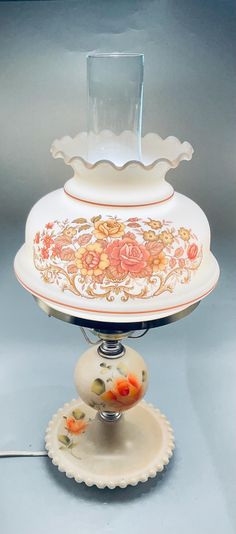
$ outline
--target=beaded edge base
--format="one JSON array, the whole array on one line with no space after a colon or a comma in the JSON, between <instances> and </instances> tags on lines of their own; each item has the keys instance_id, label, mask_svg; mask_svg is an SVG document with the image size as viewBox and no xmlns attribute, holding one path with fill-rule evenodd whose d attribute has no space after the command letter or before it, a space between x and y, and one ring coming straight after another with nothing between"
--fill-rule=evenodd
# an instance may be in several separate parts
<instances>
[{"instance_id":1,"label":"beaded edge base","mask_svg":"<svg viewBox=\"0 0 236 534\"><path fill-rule=\"evenodd\" d=\"M66 469L64 462L59 458L58 453L53 446L52 441L54 437L55 430L57 426L58 420L67 410L72 409L83 402L78 399L74 399L69 403L65 403L63 407L58 410L53 416L48 425L45 437L45 447L48 452L48 455L54 465L69 478L73 478L78 483L84 483L90 487L94 485L100 489L108 488L113 489L117 487L126 488L128 485L135 486L140 482L145 482L150 478L154 478L158 473L162 472L172 456L175 446L173 430L165 415L161 413L159 409L154 407L152 404L143 400L138 404L153 414L166 437L166 445L164 453L160 456L158 452L156 457L141 474L126 479L122 477L115 482L111 480L103 481L97 476L80 477L71 470Z\"/></svg>"}]
</instances>

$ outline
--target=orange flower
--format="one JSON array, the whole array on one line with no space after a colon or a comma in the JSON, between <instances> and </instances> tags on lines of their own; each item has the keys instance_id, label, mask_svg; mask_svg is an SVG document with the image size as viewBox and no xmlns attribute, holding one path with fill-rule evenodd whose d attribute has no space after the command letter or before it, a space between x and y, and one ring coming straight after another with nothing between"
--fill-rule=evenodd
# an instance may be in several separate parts
<instances>
[{"instance_id":1,"label":"orange flower","mask_svg":"<svg viewBox=\"0 0 236 534\"><path fill-rule=\"evenodd\" d=\"M146 223L153 229L156 230L161 228L162 227L162 223L158 220L154 220L150 219L150 221Z\"/></svg>"},{"instance_id":2,"label":"orange flower","mask_svg":"<svg viewBox=\"0 0 236 534\"><path fill-rule=\"evenodd\" d=\"M159 235L159 239L167 246L172 244L174 240L174 238L171 232L166 231L162 231Z\"/></svg>"},{"instance_id":3,"label":"orange flower","mask_svg":"<svg viewBox=\"0 0 236 534\"><path fill-rule=\"evenodd\" d=\"M158 256L153 258L152 267L154 272L157 271L163 271L168 263L168 261L166 257L162 251Z\"/></svg>"},{"instance_id":4,"label":"orange flower","mask_svg":"<svg viewBox=\"0 0 236 534\"><path fill-rule=\"evenodd\" d=\"M164 248L164 244L161 242L157 241L153 241L147 243L146 247L150 254L150 258L149 256L148 262L153 271L161 271L165 270L166 266L168 263L168 261L164 253L162 252Z\"/></svg>"},{"instance_id":5,"label":"orange flower","mask_svg":"<svg viewBox=\"0 0 236 534\"><path fill-rule=\"evenodd\" d=\"M130 373L127 377L117 378L114 382L113 388L110 390L102 394L101 397L107 404L111 403L112 405L116 404L129 406L134 404L138 401L142 394L142 386L139 382L136 376Z\"/></svg>"},{"instance_id":6,"label":"orange flower","mask_svg":"<svg viewBox=\"0 0 236 534\"><path fill-rule=\"evenodd\" d=\"M85 431L87 424L84 420L76 420L74 417L70 416L71 417L67 417L65 425L67 430L75 434L79 434Z\"/></svg>"},{"instance_id":7,"label":"orange flower","mask_svg":"<svg viewBox=\"0 0 236 534\"><path fill-rule=\"evenodd\" d=\"M53 240L48 234L46 234L43 239L43 241L44 247L49 248L54 241Z\"/></svg>"},{"instance_id":8,"label":"orange flower","mask_svg":"<svg viewBox=\"0 0 236 534\"><path fill-rule=\"evenodd\" d=\"M54 223L50 222L46 224L46 228L48 229L52 229L53 225L53 224Z\"/></svg>"},{"instance_id":9,"label":"orange flower","mask_svg":"<svg viewBox=\"0 0 236 534\"><path fill-rule=\"evenodd\" d=\"M94 227L95 225L94 235L99 239L103 239L108 237L108 236L116 238L124 235L125 224L119 222L115 219L110 219L108 220L100 220L95 222Z\"/></svg>"},{"instance_id":10,"label":"orange flower","mask_svg":"<svg viewBox=\"0 0 236 534\"><path fill-rule=\"evenodd\" d=\"M144 231L143 234L143 239L146 241L156 241L158 237L155 233L154 231L150 230L146 231Z\"/></svg>"},{"instance_id":11,"label":"orange flower","mask_svg":"<svg viewBox=\"0 0 236 534\"><path fill-rule=\"evenodd\" d=\"M70 227L68 227L64 229L62 233L69 238L73 238L75 236L77 232L76 228Z\"/></svg>"},{"instance_id":12,"label":"orange flower","mask_svg":"<svg viewBox=\"0 0 236 534\"><path fill-rule=\"evenodd\" d=\"M181 227L178 232L178 233L182 240L187 241L190 239L190 231L183 227Z\"/></svg>"},{"instance_id":13,"label":"orange flower","mask_svg":"<svg viewBox=\"0 0 236 534\"><path fill-rule=\"evenodd\" d=\"M91 276L93 275L98 276L102 274L104 270L108 267L109 263L108 256L103 250L102 246L98 243L93 243L95 244L90 244L85 247L81 247L78 251L75 252L75 262L77 266L80 270L82 275L87 275Z\"/></svg>"}]
</instances>

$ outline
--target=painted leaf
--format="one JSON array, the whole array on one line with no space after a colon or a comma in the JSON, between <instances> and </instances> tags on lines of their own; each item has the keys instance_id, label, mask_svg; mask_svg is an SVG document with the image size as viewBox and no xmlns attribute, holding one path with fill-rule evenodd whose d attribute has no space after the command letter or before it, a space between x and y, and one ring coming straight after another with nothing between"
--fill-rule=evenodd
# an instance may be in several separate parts
<instances>
[{"instance_id":1,"label":"painted leaf","mask_svg":"<svg viewBox=\"0 0 236 534\"><path fill-rule=\"evenodd\" d=\"M103 380L99 378L98 378L94 380L91 387L91 391L96 394L99 395L100 395L105 392L105 384Z\"/></svg>"},{"instance_id":2,"label":"painted leaf","mask_svg":"<svg viewBox=\"0 0 236 534\"><path fill-rule=\"evenodd\" d=\"M68 265L67 269L68 273L74 274L76 273L78 269L76 265L75 264L71 264L69 265Z\"/></svg>"},{"instance_id":3,"label":"painted leaf","mask_svg":"<svg viewBox=\"0 0 236 534\"><path fill-rule=\"evenodd\" d=\"M175 257L179 258L184 253L184 249L182 247L178 247L175 251Z\"/></svg>"},{"instance_id":4,"label":"painted leaf","mask_svg":"<svg viewBox=\"0 0 236 534\"><path fill-rule=\"evenodd\" d=\"M157 256L161 253L164 248L164 246L162 242L158 241L151 241L147 243L146 247L152 256Z\"/></svg>"},{"instance_id":5,"label":"painted leaf","mask_svg":"<svg viewBox=\"0 0 236 534\"><path fill-rule=\"evenodd\" d=\"M69 446L67 447L70 449L74 448L78 445L77 444L76 442L71 442Z\"/></svg>"},{"instance_id":6,"label":"painted leaf","mask_svg":"<svg viewBox=\"0 0 236 534\"><path fill-rule=\"evenodd\" d=\"M124 237L131 239L131 240L135 240L135 234L131 232L127 232Z\"/></svg>"},{"instance_id":7,"label":"painted leaf","mask_svg":"<svg viewBox=\"0 0 236 534\"><path fill-rule=\"evenodd\" d=\"M122 280L126 278L127 274L127 272L119 272L116 267L117 266L111 265L110 265L107 270L107 274L111 279L116 280Z\"/></svg>"},{"instance_id":8,"label":"painted leaf","mask_svg":"<svg viewBox=\"0 0 236 534\"><path fill-rule=\"evenodd\" d=\"M147 371L146 370L142 370L142 382L145 382L147 379Z\"/></svg>"},{"instance_id":9,"label":"painted leaf","mask_svg":"<svg viewBox=\"0 0 236 534\"><path fill-rule=\"evenodd\" d=\"M101 218L101 215L93 217L92 216L91 221L94 223L98 222Z\"/></svg>"},{"instance_id":10,"label":"painted leaf","mask_svg":"<svg viewBox=\"0 0 236 534\"><path fill-rule=\"evenodd\" d=\"M105 272L103 271L101 274L97 275L96 276L96 281L101 284L103 281L105 276ZM97 288L97 285L96 286Z\"/></svg>"},{"instance_id":11,"label":"painted leaf","mask_svg":"<svg viewBox=\"0 0 236 534\"><path fill-rule=\"evenodd\" d=\"M85 413L78 408L74 409L76 410L73 410L72 414L75 419L78 420L83 419L85 417Z\"/></svg>"},{"instance_id":12,"label":"painted leaf","mask_svg":"<svg viewBox=\"0 0 236 534\"><path fill-rule=\"evenodd\" d=\"M92 235L86 234L84 234L80 236L78 240L79 245L82 246L86 245L92 238Z\"/></svg>"},{"instance_id":13,"label":"painted leaf","mask_svg":"<svg viewBox=\"0 0 236 534\"><path fill-rule=\"evenodd\" d=\"M122 376L127 376L128 372L128 369L126 365L122 363L121 362L118 366L117 364L117 369Z\"/></svg>"},{"instance_id":14,"label":"painted leaf","mask_svg":"<svg viewBox=\"0 0 236 534\"><path fill-rule=\"evenodd\" d=\"M80 231L86 230L90 228L90 225L89 224L85 224L83 225L79 228L79 232Z\"/></svg>"},{"instance_id":15,"label":"painted leaf","mask_svg":"<svg viewBox=\"0 0 236 534\"><path fill-rule=\"evenodd\" d=\"M71 239L69 237L62 235L60 236L56 238L55 237L54 243L58 245L63 246L68 244L71 243Z\"/></svg>"},{"instance_id":16,"label":"painted leaf","mask_svg":"<svg viewBox=\"0 0 236 534\"><path fill-rule=\"evenodd\" d=\"M71 222L78 224L82 224L87 222L88 221L84 218L78 218L74 220Z\"/></svg>"},{"instance_id":17,"label":"painted leaf","mask_svg":"<svg viewBox=\"0 0 236 534\"><path fill-rule=\"evenodd\" d=\"M60 256L62 260L66 261L70 261L74 259L75 255L75 253L73 249L69 248L66 248L62 250Z\"/></svg>"},{"instance_id":18,"label":"painted leaf","mask_svg":"<svg viewBox=\"0 0 236 534\"><path fill-rule=\"evenodd\" d=\"M68 436L63 434L59 434L61 435L58 435L58 439L63 445L68 446L70 444L70 440Z\"/></svg>"}]
</instances>

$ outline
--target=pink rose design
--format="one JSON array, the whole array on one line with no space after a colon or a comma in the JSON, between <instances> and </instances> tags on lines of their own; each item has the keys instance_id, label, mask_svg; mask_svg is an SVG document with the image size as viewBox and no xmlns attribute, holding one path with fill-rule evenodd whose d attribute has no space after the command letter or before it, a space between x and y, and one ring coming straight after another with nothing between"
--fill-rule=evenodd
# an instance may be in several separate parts
<instances>
[{"instance_id":1,"label":"pink rose design","mask_svg":"<svg viewBox=\"0 0 236 534\"><path fill-rule=\"evenodd\" d=\"M128 238L126 238L120 240L116 240L107 246L106 252L108 255L111 266L115 268L118 273L129 273L135 276L136 275L143 276L147 275L146 269L148 268L147 261L150 255L150 254L144 245L139 244L136 240L132 240Z\"/></svg>"}]
</instances>

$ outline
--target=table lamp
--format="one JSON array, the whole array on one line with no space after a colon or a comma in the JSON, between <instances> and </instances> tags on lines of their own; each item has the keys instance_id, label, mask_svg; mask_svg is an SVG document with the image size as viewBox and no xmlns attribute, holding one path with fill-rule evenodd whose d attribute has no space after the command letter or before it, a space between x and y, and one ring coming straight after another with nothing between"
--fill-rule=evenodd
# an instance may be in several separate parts
<instances>
[{"instance_id":1,"label":"table lamp","mask_svg":"<svg viewBox=\"0 0 236 534\"><path fill-rule=\"evenodd\" d=\"M33 206L26 223L25 242L15 257L15 273L22 286L32 294L41 308L49 315L80 326L88 342L92 345L80 358L75 368L75 384L80 397L64 405L52 418L46 431L46 448L53 463L69 477L91 486L115 488L144 482L164 469L173 453L174 443L173 431L165 416L156 408L142 400L148 385L148 372L144 359L133 349L123 344L123 338L142 336L151 328L170 323L187 315L214 289L219 276L219 267L210 250L210 229L206 216L198 205L184 195L177 193L165 179L167 171L177 167L181 161L190 161L194 150L188 142L181 143L176 137L170 136L164 139L152 132L141 138L144 58L142 54L91 54L87 57L88 121L87 132L80 133L73 138L66 136L54 142L50 150L54 158L62 158L73 170L73 177L66 182L64 187L46 195Z\"/></svg>"}]
</instances>

